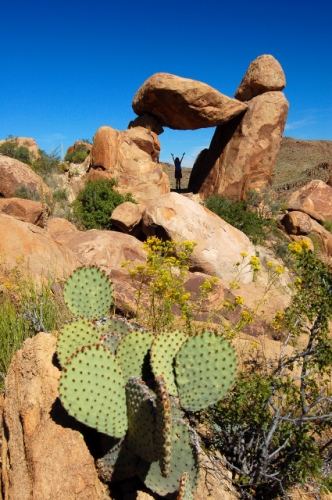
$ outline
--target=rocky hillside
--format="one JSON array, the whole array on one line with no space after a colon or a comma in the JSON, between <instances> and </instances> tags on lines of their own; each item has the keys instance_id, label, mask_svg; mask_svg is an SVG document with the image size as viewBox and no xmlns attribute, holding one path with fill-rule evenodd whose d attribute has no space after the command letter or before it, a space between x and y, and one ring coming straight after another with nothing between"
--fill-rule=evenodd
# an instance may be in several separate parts
<instances>
[{"instance_id":1,"label":"rocky hillside","mask_svg":"<svg viewBox=\"0 0 332 500\"><path fill-rule=\"evenodd\" d=\"M284 137L281 142L280 149L277 159L273 175L273 188L277 190L291 190L302 186L306 183L314 179L319 179L327 181L332 171L332 141L326 140L302 140L289 137ZM171 189L175 189L174 167L171 163L163 162L162 164L164 172L168 174L170 181ZM182 184L183 189L187 188L192 168L182 168L183 177Z\"/></svg>"},{"instance_id":2,"label":"rocky hillside","mask_svg":"<svg viewBox=\"0 0 332 500\"><path fill-rule=\"evenodd\" d=\"M273 175L273 187L278 190L284 188L288 185L291 190L294 187L299 187L314 179L319 179L327 181L332 171L332 141L324 140L302 140L285 137L282 140Z\"/></svg>"}]
</instances>

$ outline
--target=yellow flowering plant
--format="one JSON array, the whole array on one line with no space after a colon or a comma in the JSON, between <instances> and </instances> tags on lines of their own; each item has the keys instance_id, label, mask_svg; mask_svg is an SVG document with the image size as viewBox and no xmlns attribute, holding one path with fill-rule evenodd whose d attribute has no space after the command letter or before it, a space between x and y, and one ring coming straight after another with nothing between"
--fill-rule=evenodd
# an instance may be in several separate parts
<instances>
[{"instance_id":1,"label":"yellow flowering plant","mask_svg":"<svg viewBox=\"0 0 332 500\"><path fill-rule=\"evenodd\" d=\"M129 269L129 273L138 285L135 318L144 326L157 332L165 328L174 328L180 316L185 330L190 333L193 331L192 320L198 313L203 303L212 291L218 279L214 277L208 279L199 287L200 291L198 296L192 297L190 293L185 286L185 282L188 275L189 265L189 259L194 250L196 243L192 241L185 241L180 243L176 241L163 241L156 237L150 237L143 243L143 247L147 252L147 260L146 264L137 265ZM147 308L142 306L142 299L143 291L147 288L148 295ZM124 262L123 266L129 266L130 262ZM180 315L174 314L177 308Z\"/></svg>"}]
</instances>

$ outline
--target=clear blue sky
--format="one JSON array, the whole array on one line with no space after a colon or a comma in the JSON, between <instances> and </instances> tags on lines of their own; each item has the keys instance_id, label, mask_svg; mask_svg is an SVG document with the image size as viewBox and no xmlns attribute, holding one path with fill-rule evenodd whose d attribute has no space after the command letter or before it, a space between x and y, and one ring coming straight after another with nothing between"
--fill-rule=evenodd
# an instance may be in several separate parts
<instances>
[{"instance_id":1,"label":"clear blue sky","mask_svg":"<svg viewBox=\"0 0 332 500\"><path fill-rule=\"evenodd\" d=\"M146 0L106 1L48 0L12 1L6 0L1 4L0 121L0 140L8 135L33 137L41 149L48 151L62 143L65 149L77 139L92 138L99 126L108 125L119 130L127 129L128 122L136 117L131 106L133 95L146 79L156 72L167 72L205 82L232 98L251 61L263 54L272 54L283 67L287 82L284 92L290 103L290 110L284 135L302 139L332 139L332 3L327 0L238 1L206 0L202 3L191 0ZM161 161L171 161L170 153L177 155L187 152L182 166L191 166L198 152L209 144L214 130L209 128L196 131L174 131L167 129L161 136Z\"/></svg>"}]
</instances>

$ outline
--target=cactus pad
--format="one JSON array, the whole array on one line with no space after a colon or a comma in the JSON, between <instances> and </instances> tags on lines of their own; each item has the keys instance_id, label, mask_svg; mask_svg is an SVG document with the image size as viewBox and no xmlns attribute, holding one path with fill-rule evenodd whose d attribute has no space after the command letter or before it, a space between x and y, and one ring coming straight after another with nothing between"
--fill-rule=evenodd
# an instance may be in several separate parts
<instances>
[{"instance_id":1,"label":"cactus pad","mask_svg":"<svg viewBox=\"0 0 332 500\"><path fill-rule=\"evenodd\" d=\"M81 318L77 319L65 324L60 330L57 345L57 352L60 363L63 366L68 358L75 353L76 349L80 348L86 345L99 343L102 336L101 332L91 323Z\"/></svg>"},{"instance_id":2,"label":"cactus pad","mask_svg":"<svg viewBox=\"0 0 332 500\"><path fill-rule=\"evenodd\" d=\"M180 479L180 485L177 500L194 500L193 492L192 491L190 481L190 477L187 471L185 471L182 475Z\"/></svg>"},{"instance_id":3,"label":"cactus pad","mask_svg":"<svg viewBox=\"0 0 332 500\"><path fill-rule=\"evenodd\" d=\"M98 322L98 326L103 333L102 345L110 349L113 354L115 354L120 340L130 331L134 329L131 324L126 321L125 318L113 316L102 323Z\"/></svg>"},{"instance_id":4,"label":"cactus pad","mask_svg":"<svg viewBox=\"0 0 332 500\"><path fill-rule=\"evenodd\" d=\"M84 267L77 268L66 281L63 292L66 304L74 315L79 316L84 316L86 319L101 318L108 313L113 296L113 287L109 279L101 269L95 266Z\"/></svg>"},{"instance_id":5,"label":"cactus pad","mask_svg":"<svg viewBox=\"0 0 332 500\"><path fill-rule=\"evenodd\" d=\"M155 395L149 389L143 381L137 377L130 377L126 385L127 410L128 418L128 431L127 433L128 447L134 454L138 455L145 461L152 462L158 459L154 443L154 434L156 422L155 408L154 403Z\"/></svg>"},{"instance_id":6,"label":"cactus pad","mask_svg":"<svg viewBox=\"0 0 332 500\"><path fill-rule=\"evenodd\" d=\"M157 410L156 417L156 429L155 438L157 453L158 453L160 469L163 476L168 477L171 471L172 447L172 424L171 405L165 382L162 376L158 376L156 379L156 396L157 394L156 405Z\"/></svg>"},{"instance_id":7,"label":"cactus pad","mask_svg":"<svg viewBox=\"0 0 332 500\"><path fill-rule=\"evenodd\" d=\"M137 471L137 467L140 459L129 451L126 445L126 439L122 438L103 458L97 460L96 466L97 466L98 473L103 480L108 482L111 481L119 481L130 478L136 475Z\"/></svg>"},{"instance_id":8,"label":"cactus pad","mask_svg":"<svg viewBox=\"0 0 332 500\"><path fill-rule=\"evenodd\" d=\"M126 335L123 339L121 339L117 349L116 357L122 369L122 370L125 381L132 376L142 378L144 365L146 361L154 336L154 334L150 332L137 330L133 330Z\"/></svg>"},{"instance_id":9,"label":"cactus pad","mask_svg":"<svg viewBox=\"0 0 332 500\"><path fill-rule=\"evenodd\" d=\"M185 423L177 420L173 422L173 427L172 438L173 448L171 466L171 474L167 477L163 477L158 461L151 464L142 461L139 466L138 475L148 488L161 496L178 491L180 479L184 471L188 472L192 491L196 488L199 466L197 452L191 445L189 430Z\"/></svg>"},{"instance_id":10,"label":"cactus pad","mask_svg":"<svg viewBox=\"0 0 332 500\"><path fill-rule=\"evenodd\" d=\"M62 403L70 415L89 426L94 428L103 433L116 437L121 437L126 433L127 425L125 391L125 386L122 374L113 354L101 345L85 346L79 350L68 360L63 369L59 385L59 395Z\"/></svg>"},{"instance_id":11,"label":"cactus pad","mask_svg":"<svg viewBox=\"0 0 332 500\"><path fill-rule=\"evenodd\" d=\"M175 372L181 406L185 409L195 411L216 403L223 397L234 384L237 373L237 357L234 349L229 342L213 331L206 330L190 338L182 344L182 346L176 357Z\"/></svg>"},{"instance_id":12,"label":"cactus pad","mask_svg":"<svg viewBox=\"0 0 332 500\"><path fill-rule=\"evenodd\" d=\"M165 380L169 394L174 395L178 395L177 387L174 380L174 358L184 341L188 338L185 333L178 331L174 331L172 332L161 332L154 340L151 349L151 364L153 372L156 375L162 374Z\"/></svg>"}]
</instances>

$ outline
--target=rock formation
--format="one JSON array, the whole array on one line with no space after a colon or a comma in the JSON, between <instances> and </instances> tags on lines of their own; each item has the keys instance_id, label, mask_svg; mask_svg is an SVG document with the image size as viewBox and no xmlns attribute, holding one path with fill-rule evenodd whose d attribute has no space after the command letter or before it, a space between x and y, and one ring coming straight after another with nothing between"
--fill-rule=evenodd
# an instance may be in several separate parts
<instances>
[{"instance_id":1,"label":"rock formation","mask_svg":"<svg viewBox=\"0 0 332 500\"><path fill-rule=\"evenodd\" d=\"M49 274L54 278L62 278L68 276L80 263L71 250L57 243L52 237L47 230L40 228L33 224L23 222L5 214L0 214L0 253L5 260L7 269L14 269L18 264L18 259L24 260L25 264L24 268L37 282L43 279L47 279Z\"/></svg>"},{"instance_id":2,"label":"rock formation","mask_svg":"<svg viewBox=\"0 0 332 500\"><path fill-rule=\"evenodd\" d=\"M19 147L23 146L27 148L32 156L36 159L39 155L39 151L40 149L36 141L32 138L20 137L16 137L12 139L8 139L0 140L0 145L8 141L14 140L16 145Z\"/></svg>"},{"instance_id":3,"label":"rock formation","mask_svg":"<svg viewBox=\"0 0 332 500\"><path fill-rule=\"evenodd\" d=\"M22 221L31 223L43 228L45 222L44 218L50 216L50 209L47 205L43 206L39 201L35 201L26 199L16 198L0 198L0 213L4 214L9 215L17 219Z\"/></svg>"},{"instance_id":4,"label":"rock formation","mask_svg":"<svg viewBox=\"0 0 332 500\"><path fill-rule=\"evenodd\" d=\"M262 55L252 61L235 94L235 98L244 101L248 101L254 97L268 91L280 91L284 89L286 85L286 79L282 68L279 62L271 55Z\"/></svg>"},{"instance_id":5,"label":"rock formation","mask_svg":"<svg viewBox=\"0 0 332 500\"><path fill-rule=\"evenodd\" d=\"M158 135L163 134L164 130L159 120L154 116L150 114L146 113L138 117L130 122L128 126L128 129L135 127L143 127L149 130L150 130Z\"/></svg>"},{"instance_id":6,"label":"rock formation","mask_svg":"<svg viewBox=\"0 0 332 500\"><path fill-rule=\"evenodd\" d=\"M79 430L80 425L64 411L58 399L58 381L61 371L52 363L56 346L56 338L50 334L40 333L33 338L26 340L22 349L15 354L6 378L4 408L4 429L0 429L3 440L3 449L2 485L0 485L6 500L70 500L105 500L110 499L105 487L98 478L93 459Z\"/></svg>"},{"instance_id":7,"label":"rock formation","mask_svg":"<svg viewBox=\"0 0 332 500\"><path fill-rule=\"evenodd\" d=\"M309 215L313 218L319 221L327 220L332 221L332 187L328 186L324 181L318 180L313 180L300 189L291 194L287 201L287 206L288 210L294 210L303 212Z\"/></svg>"},{"instance_id":8,"label":"rock formation","mask_svg":"<svg viewBox=\"0 0 332 500\"><path fill-rule=\"evenodd\" d=\"M142 230L141 223L142 217L144 210L144 206L130 202L126 202L116 207L111 216L111 222L114 227L124 233L129 234L138 238L142 236Z\"/></svg>"},{"instance_id":9,"label":"rock formation","mask_svg":"<svg viewBox=\"0 0 332 500\"><path fill-rule=\"evenodd\" d=\"M272 183L272 174L279 149L280 143L288 112L288 103L282 92L266 92L250 100L248 104L249 109L243 117L238 117L224 125L217 127L209 148L202 151L194 164L189 183L189 189L200 194L204 199L213 194L224 195L241 199L245 197L245 193L250 189L260 190Z\"/></svg>"},{"instance_id":10,"label":"rock formation","mask_svg":"<svg viewBox=\"0 0 332 500\"><path fill-rule=\"evenodd\" d=\"M109 275L114 269L121 268L122 263L129 260L136 264L143 264L146 260L146 253L142 248L142 243L131 235L125 234L118 232L92 229L88 231L70 231L54 235L54 239L65 248L75 255L81 265L97 265Z\"/></svg>"},{"instance_id":11,"label":"rock formation","mask_svg":"<svg viewBox=\"0 0 332 500\"><path fill-rule=\"evenodd\" d=\"M224 221L206 208L176 193L170 193L151 201L146 207L143 217L143 231L148 236L155 235L160 238L183 242L188 240L195 241L197 245L190 259L190 267L192 271L199 271L221 278L225 281L231 281L234 277L234 264L240 257L240 252L245 252L249 255L255 255L255 250L247 236ZM252 274L250 272L241 277L244 281L252 281Z\"/></svg>"},{"instance_id":12,"label":"rock formation","mask_svg":"<svg viewBox=\"0 0 332 500\"><path fill-rule=\"evenodd\" d=\"M0 154L0 195L7 198L15 196L15 191L23 187L28 189L31 192L38 194L42 188L45 197L52 200L52 196L50 190L41 177L37 174L26 164L15 159Z\"/></svg>"},{"instance_id":13,"label":"rock formation","mask_svg":"<svg viewBox=\"0 0 332 500\"><path fill-rule=\"evenodd\" d=\"M188 130L192 130L220 125L245 112L247 108L245 104L222 94L215 89L204 83L198 81L180 77L166 73L157 73L146 80L136 93L133 100L132 106L136 114L141 115L148 113L157 117L163 126L169 127L173 129Z\"/></svg>"},{"instance_id":14,"label":"rock formation","mask_svg":"<svg viewBox=\"0 0 332 500\"><path fill-rule=\"evenodd\" d=\"M143 203L170 191L168 176L163 171L158 161L160 150L160 145L157 134L142 127L134 127L122 133L105 125L96 131L91 156L91 167L86 179L94 180L98 178L115 178L118 182L119 186L118 190L123 194L130 192L137 201Z\"/></svg>"}]
</instances>

